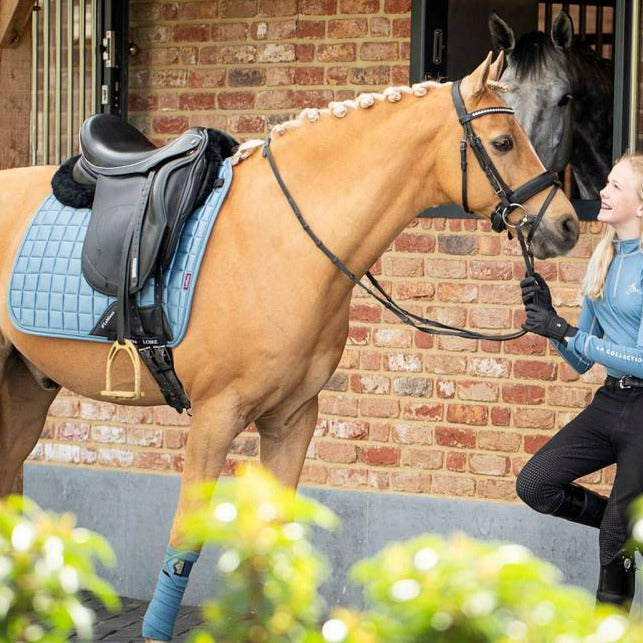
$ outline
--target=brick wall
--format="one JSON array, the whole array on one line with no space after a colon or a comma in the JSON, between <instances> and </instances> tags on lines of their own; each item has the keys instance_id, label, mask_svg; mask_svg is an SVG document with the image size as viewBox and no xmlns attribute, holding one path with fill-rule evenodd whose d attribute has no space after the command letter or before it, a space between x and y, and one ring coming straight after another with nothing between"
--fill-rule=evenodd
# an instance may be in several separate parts
<instances>
[{"instance_id":1,"label":"brick wall","mask_svg":"<svg viewBox=\"0 0 643 643\"><path fill-rule=\"evenodd\" d=\"M514 500L514 477L528 457L587 403L603 374L600 367L580 378L553 353L544 339L532 335L502 344L449 338L433 339L403 326L373 302L356 294L352 307L350 336L340 365L321 396L321 415L301 482L345 488ZM240 139L263 135L272 125L308 106L319 106L392 84L408 83L410 0L224 0L203 2L132 2L132 39L138 51L131 64L131 118L160 144L194 124L225 128ZM420 219L413 222L375 266L383 282L404 305L445 322L493 332L509 332L521 322L518 282L524 268L515 243L490 231L487 223L471 220ZM181 472L188 419L164 407L139 410L85 400L64 392L53 405L43 438L32 455L33 460L99 467ZM578 247L566 258L537 265L551 285L559 312L575 320L580 302L578 284L600 232L597 224L584 223ZM258 436L250 429L237 439L226 467L257 455ZM613 479L611 469L587 478L603 492Z\"/></svg>"},{"instance_id":2,"label":"brick wall","mask_svg":"<svg viewBox=\"0 0 643 643\"><path fill-rule=\"evenodd\" d=\"M131 37L139 52L130 60L131 118L160 143L192 125L205 125L224 129L241 139L264 134L273 124L296 115L303 107L324 106L330 101L351 98L364 90L408 83L410 0L225 0L201 2L141 2L134 0L131 4Z\"/></svg>"}]
</instances>

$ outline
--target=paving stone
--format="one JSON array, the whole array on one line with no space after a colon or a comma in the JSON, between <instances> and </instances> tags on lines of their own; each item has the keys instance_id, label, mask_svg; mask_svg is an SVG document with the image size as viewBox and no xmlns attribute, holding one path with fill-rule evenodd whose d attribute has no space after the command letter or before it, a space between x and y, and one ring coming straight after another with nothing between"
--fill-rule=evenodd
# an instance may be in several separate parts
<instances>
[{"instance_id":1,"label":"paving stone","mask_svg":"<svg viewBox=\"0 0 643 643\"><path fill-rule=\"evenodd\" d=\"M143 640L140 635L142 622L148 602L122 596L121 601L122 609L116 613L109 612L99 600L87 595L82 603L87 607L93 610L96 616L96 621L94 627L94 634L91 641L104 641L108 643L139 643ZM203 621L199 607L186 606L181 608L177 617L173 641L180 643L186 641L192 629L201 625ZM87 640L78 638L76 634L68 640L80 643L91 643Z\"/></svg>"}]
</instances>

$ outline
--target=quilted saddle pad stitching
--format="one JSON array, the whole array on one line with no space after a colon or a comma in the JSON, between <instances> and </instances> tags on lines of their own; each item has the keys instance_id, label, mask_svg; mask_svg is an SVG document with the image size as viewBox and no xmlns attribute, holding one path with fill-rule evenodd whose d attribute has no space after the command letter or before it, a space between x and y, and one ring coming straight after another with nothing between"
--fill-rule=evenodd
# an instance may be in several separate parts
<instances>
[{"instance_id":1,"label":"quilted saddle pad stitching","mask_svg":"<svg viewBox=\"0 0 643 643\"><path fill-rule=\"evenodd\" d=\"M114 299L94 291L81 274L80 255L91 212L87 209L77 210L62 205L51 194L43 202L33 217L25 234L15 261L8 295L10 319L18 329L29 334L104 342L112 340L88 334ZM226 159L220 168L219 177L223 179L223 186L213 190L206 202L186 221L177 250L165 272L164 305L174 338L168 345L176 346L185 335L197 277L208 240L221 207L229 189L233 174L231 164ZM138 300L144 305L154 302L153 279L149 279ZM64 258L60 256L62 245L66 250Z\"/></svg>"}]
</instances>

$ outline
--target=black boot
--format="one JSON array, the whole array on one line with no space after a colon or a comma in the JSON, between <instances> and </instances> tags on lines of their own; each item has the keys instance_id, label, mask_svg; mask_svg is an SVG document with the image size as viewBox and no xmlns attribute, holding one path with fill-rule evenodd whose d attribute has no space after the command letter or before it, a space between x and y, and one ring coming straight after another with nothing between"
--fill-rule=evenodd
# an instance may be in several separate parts
<instances>
[{"instance_id":1,"label":"black boot","mask_svg":"<svg viewBox=\"0 0 643 643\"><path fill-rule=\"evenodd\" d=\"M607 498L591 491L582 486L572 483L563 485L565 496L563 502L553 515L559 517L581 524L598 528L600 526L607 502Z\"/></svg>"},{"instance_id":2,"label":"black boot","mask_svg":"<svg viewBox=\"0 0 643 643\"><path fill-rule=\"evenodd\" d=\"M632 554L621 551L610 563L601 566L598 587L596 596L598 602L620 605L629 611L635 591L635 584L636 570L634 562L634 558Z\"/></svg>"}]
</instances>

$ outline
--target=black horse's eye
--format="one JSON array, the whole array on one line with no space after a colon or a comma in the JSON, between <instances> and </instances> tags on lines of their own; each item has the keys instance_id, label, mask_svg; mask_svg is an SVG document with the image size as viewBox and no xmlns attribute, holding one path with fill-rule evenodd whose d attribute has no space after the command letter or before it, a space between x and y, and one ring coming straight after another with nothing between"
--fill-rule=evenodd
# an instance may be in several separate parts
<instances>
[{"instance_id":1,"label":"black horse's eye","mask_svg":"<svg viewBox=\"0 0 643 643\"><path fill-rule=\"evenodd\" d=\"M511 136L507 135L501 135L492 141L492 144L495 149L500 152L507 152L513 149L514 145Z\"/></svg>"},{"instance_id":2,"label":"black horse's eye","mask_svg":"<svg viewBox=\"0 0 643 643\"><path fill-rule=\"evenodd\" d=\"M562 107L568 104L573 97L571 93L566 93L560 100L558 104L558 106Z\"/></svg>"}]
</instances>

